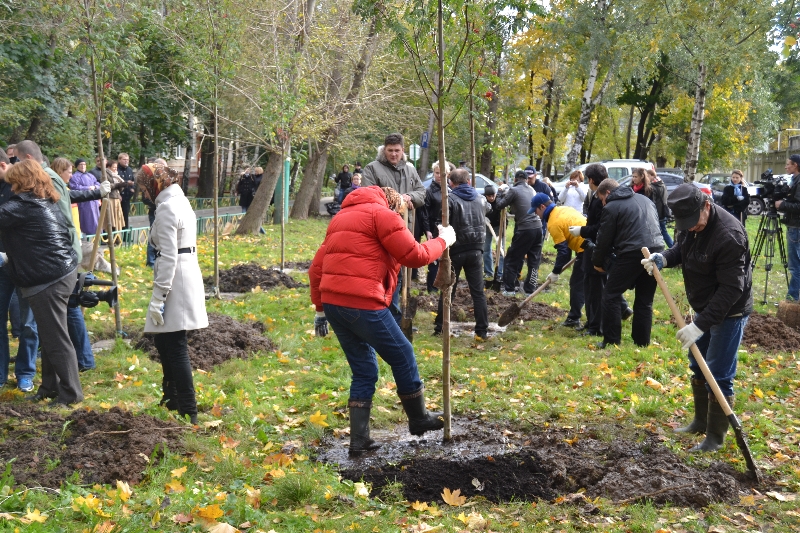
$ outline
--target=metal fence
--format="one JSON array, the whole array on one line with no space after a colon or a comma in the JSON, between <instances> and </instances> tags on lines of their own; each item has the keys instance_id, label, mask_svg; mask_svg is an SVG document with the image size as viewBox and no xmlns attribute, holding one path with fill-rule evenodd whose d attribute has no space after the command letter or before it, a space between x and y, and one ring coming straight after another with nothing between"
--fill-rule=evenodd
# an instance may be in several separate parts
<instances>
[{"instance_id":1,"label":"metal fence","mask_svg":"<svg viewBox=\"0 0 800 533\"><path fill-rule=\"evenodd\" d=\"M115 237L115 246L120 247L125 247L137 245L146 246L148 242L150 227L141 227L115 231L111 234ZM217 218L217 225L221 234L229 223L232 225L230 231L232 232L236 230L244 214L242 213L235 213L231 214L220 214ZM197 235L214 233L214 216L208 217L197 217ZM108 241L108 235L104 233L101 237L101 242L104 246ZM84 235L82 240L91 241L94 239L94 235Z\"/></svg>"},{"instance_id":2,"label":"metal fence","mask_svg":"<svg viewBox=\"0 0 800 533\"><path fill-rule=\"evenodd\" d=\"M209 209L213 207L213 198L188 198L190 204L194 210ZM148 214L148 207L142 202L132 202L130 206L129 216L143 216ZM238 196L218 197L219 207L232 207L238 205Z\"/></svg>"}]
</instances>

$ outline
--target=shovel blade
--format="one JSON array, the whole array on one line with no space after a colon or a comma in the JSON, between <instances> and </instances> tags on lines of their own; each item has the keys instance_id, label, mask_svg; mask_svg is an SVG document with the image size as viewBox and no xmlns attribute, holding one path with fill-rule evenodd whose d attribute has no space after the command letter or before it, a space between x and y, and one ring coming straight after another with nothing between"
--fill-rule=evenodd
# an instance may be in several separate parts
<instances>
[{"instance_id":1,"label":"shovel blade","mask_svg":"<svg viewBox=\"0 0 800 533\"><path fill-rule=\"evenodd\" d=\"M451 261L448 254L448 256L443 256L440 261L438 272L433 284L437 288L442 290L452 285L455 278L455 274L453 270Z\"/></svg>"},{"instance_id":2,"label":"shovel blade","mask_svg":"<svg viewBox=\"0 0 800 533\"><path fill-rule=\"evenodd\" d=\"M740 424L733 425L737 445L744 457L746 465L750 474L758 483L762 483L763 479L762 475L759 469L756 465L751 452L745 435Z\"/></svg>"},{"instance_id":3,"label":"shovel blade","mask_svg":"<svg viewBox=\"0 0 800 533\"><path fill-rule=\"evenodd\" d=\"M498 320L498 326L502 327L506 326L512 322L519 316L521 309L518 304L514 303L507 309L502 313Z\"/></svg>"}]
</instances>

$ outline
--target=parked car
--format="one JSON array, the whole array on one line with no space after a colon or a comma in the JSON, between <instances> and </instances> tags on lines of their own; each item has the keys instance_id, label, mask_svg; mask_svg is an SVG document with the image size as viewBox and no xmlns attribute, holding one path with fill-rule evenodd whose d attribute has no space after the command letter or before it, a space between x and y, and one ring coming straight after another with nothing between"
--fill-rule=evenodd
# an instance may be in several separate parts
<instances>
[{"instance_id":1,"label":"parked car","mask_svg":"<svg viewBox=\"0 0 800 533\"><path fill-rule=\"evenodd\" d=\"M633 159L612 159L614 160L597 161L606 167L609 177L618 181L624 177L629 176L634 168L642 168L655 169L654 165L648 161ZM552 183L558 195L562 192L569 180L569 176L561 180ZM588 163L577 166L573 170L579 170L583 171L592 163ZM588 179L585 177L582 189L588 192Z\"/></svg>"},{"instance_id":2,"label":"parked car","mask_svg":"<svg viewBox=\"0 0 800 533\"><path fill-rule=\"evenodd\" d=\"M475 188L477 192L483 195L485 186L491 184L497 187L497 185L491 180L485 176L479 173L475 173ZM430 172L423 183L423 186L427 189L433 181L433 176Z\"/></svg>"},{"instance_id":3,"label":"parked car","mask_svg":"<svg viewBox=\"0 0 800 533\"><path fill-rule=\"evenodd\" d=\"M683 176L669 173L657 172L657 174L664 183L668 194L680 185L684 183L684 179ZM630 175L617 181L622 185L630 185L632 176Z\"/></svg>"},{"instance_id":4,"label":"parked car","mask_svg":"<svg viewBox=\"0 0 800 533\"><path fill-rule=\"evenodd\" d=\"M720 173L707 173L696 181L708 185L712 190L712 196L716 204L721 205L721 200L724 189L730 182L730 174ZM761 188L754 184L744 180L750 199L750 203L748 206L748 216L757 216L763 213L765 206L764 200L761 197Z\"/></svg>"}]
</instances>

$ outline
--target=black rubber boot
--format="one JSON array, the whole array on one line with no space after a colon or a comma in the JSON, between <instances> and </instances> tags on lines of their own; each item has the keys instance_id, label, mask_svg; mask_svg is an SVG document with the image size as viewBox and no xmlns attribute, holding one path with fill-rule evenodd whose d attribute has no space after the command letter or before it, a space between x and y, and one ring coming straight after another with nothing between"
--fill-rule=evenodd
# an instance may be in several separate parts
<instances>
[{"instance_id":1,"label":"black rubber boot","mask_svg":"<svg viewBox=\"0 0 800 533\"><path fill-rule=\"evenodd\" d=\"M706 428L707 424L709 396L705 385L705 381L692 378L691 383L694 400L694 420L687 426L675 429L676 433L685 433L702 434L706 433Z\"/></svg>"},{"instance_id":2,"label":"black rubber boot","mask_svg":"<svg viewBox=\"0 0 800 533\"><path fill-rule=\"evenodd\" d=\"M701 443L689 450L690 452L707 451L715 451L722 447L729 425L729 421L722 408L713 395L708 395L708 410L706 436L705 440ZM725 397L729 405L733 408L734 402L734 397Z\"/></svg>"},{"instance_id":3,"label":"black rubber boot","mask_svg":"<svg viewBox=\"0 0 800 533\"><path fill-rule=\"evenodd\" d=\"M369 420L372 403L370 400L361 400L351 399L348 403L350 418L350 440L349 455L357 455L367 451L378 449L380 445L370 438Z\"/></svg>"},{"instance_id":4,"label":"black rubber boot","mask_svg":"<svg viewBox=\"0 0 800 533\"><path fill-rule=\"evenodd\" d=\"M427 432L442 429L445 424L441 418L442 413L434 413L428 412L425 405L424 388L416 392L408 395L399 395L401 402L409 420L409 431L412 435L420 436Z\"/></svg>"},{"instance_id":5,"label":"black rubber boot","mask_svg":"<svg viewBox=\"0 0 800 533\"><path fill-rule=\"evenodd\" d=\"M162 380L162 397L159 405L166 406L168 410L178 410L177 391L176 383L171 381Z\"/></svg>"}]
</instances>

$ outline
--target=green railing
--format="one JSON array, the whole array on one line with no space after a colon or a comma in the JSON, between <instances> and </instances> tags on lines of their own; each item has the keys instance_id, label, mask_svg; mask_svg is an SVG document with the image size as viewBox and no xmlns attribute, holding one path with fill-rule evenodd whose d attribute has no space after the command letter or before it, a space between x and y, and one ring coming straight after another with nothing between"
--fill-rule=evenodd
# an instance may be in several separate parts
<instances>
[{"instance_id":1,"label":"green railing","mask_svg":"<svg viewBox=\"0 0 800 533\"><path fill-rule=\"evenodd\" d=\"M194 210L209 209L213 208L213 198L188 198L190 204ZM148 214L148 207L142 202L132 202L130 207L129 216L144 216ZM218 198L219 207L232 207L238 205L238 196L228 196Z\"/></svg>"}]
</instances>

